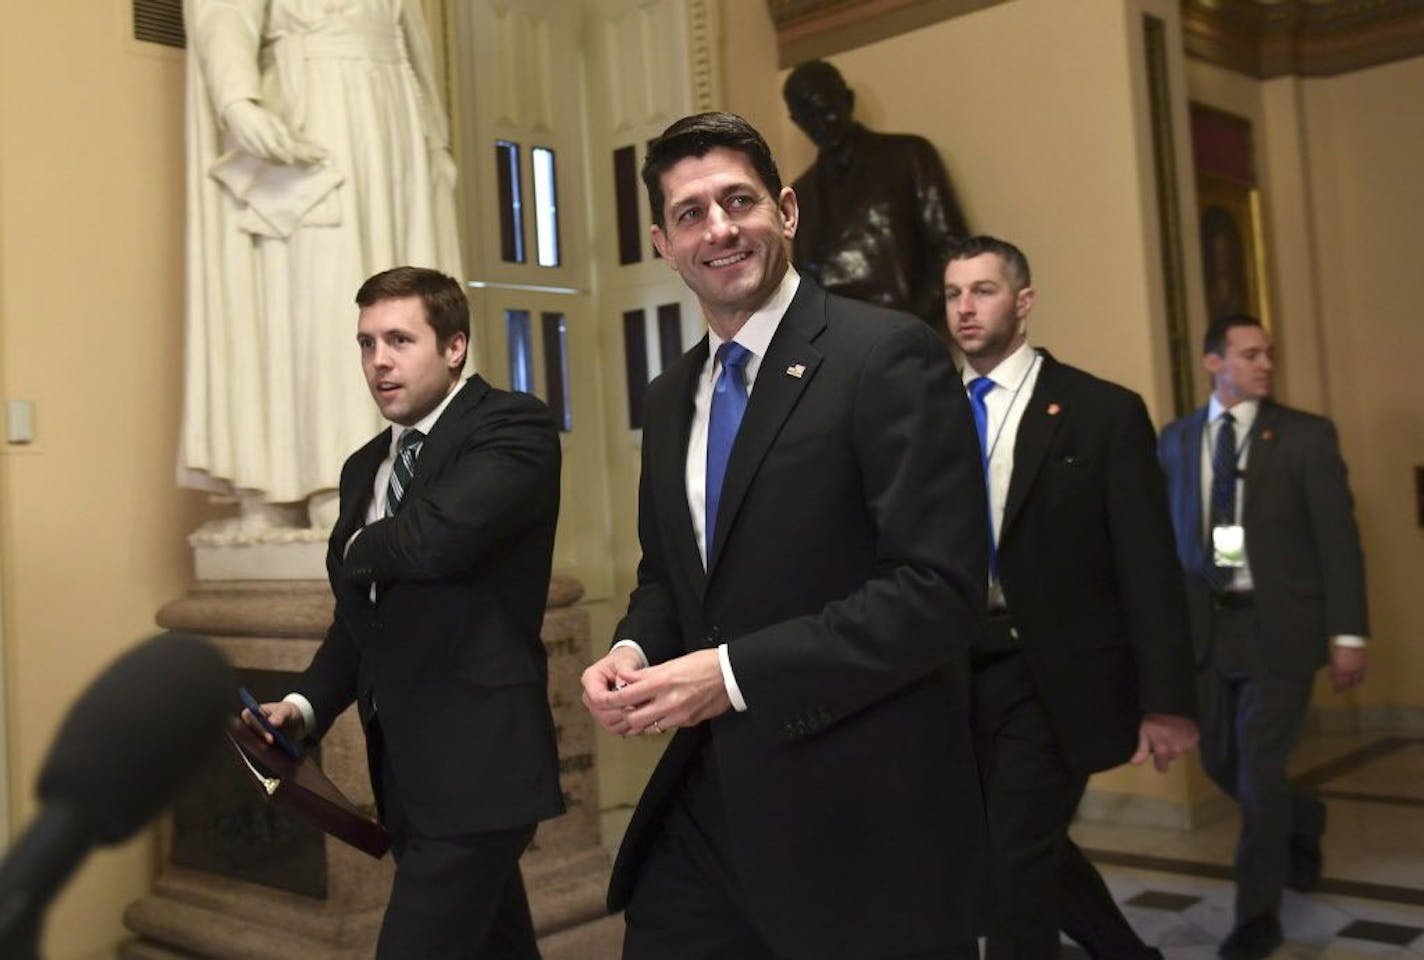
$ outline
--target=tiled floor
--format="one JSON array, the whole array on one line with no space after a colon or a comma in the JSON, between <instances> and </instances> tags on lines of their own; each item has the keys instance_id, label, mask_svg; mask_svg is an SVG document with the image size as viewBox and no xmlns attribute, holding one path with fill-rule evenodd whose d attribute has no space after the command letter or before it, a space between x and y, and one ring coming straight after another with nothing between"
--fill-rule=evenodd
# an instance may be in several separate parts
<instances>
[{"instance_id":1,"label":"tiled floor","mask_svg":"<svg viewBox=\"0 0 1424 960\"><path fill-rule=\"evenodd\" d=\"M1287 943L1273 956L1286 960L1346 960L1350 958L1424 958L1424 736L1362 736L1323 738L1302 743L1293 765L1293 775L1316 789L1329 805L1328 829L1324 839L1325 869L1319 891L1306 895L1286 891L1280 915ZM1097 862L1125 914L1146 941L1161 948L1168 960L1212 960L1232 925L1231 859L1238 826L1234 816L1189 832L1090 824L1076 824L1072 835ZM1083 956L1075 948L1065 947L1064 956Z\"/></svg>"}]
</instances>

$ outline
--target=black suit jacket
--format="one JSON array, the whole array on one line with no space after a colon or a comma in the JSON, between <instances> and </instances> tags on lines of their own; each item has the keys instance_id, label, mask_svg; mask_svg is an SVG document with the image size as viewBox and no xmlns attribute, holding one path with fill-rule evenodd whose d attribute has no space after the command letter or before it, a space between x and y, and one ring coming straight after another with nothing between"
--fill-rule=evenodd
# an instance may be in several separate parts
<instances>
[{"instance_id":1,"label":"black suit jacket","mask_svg":"<svg viewBox=\"0 0 1424 960\"><path fill-rule=\"evenodd\" d=\"M1368 635L1363 557L1346 472L1333 425L1325 418L1263 400L1249 436L1242 516L1266 670L1274 674L1312 673L1327 661L1329 635ZM1179 559L1185 572L1197 662L1208 657L1210 588L1200 573L1206 557L1201 478L1206 407L1167 425L1159 441L1159 455L1168 483Z\"/></svg>"},{"instance_id":2,"label":"black suit jacket","mask_svg":"<svg viewBox=\"0 0 1424 960\"><path fill-rule=\"evenodd\" d=\"M967 722L967 649L982 616L986 564L985 511L975 427L942 342L916 318L831 295L804 278L761 364L728 466L706 573L697 552L685 489L685 462L696 381L708 356L706 339L648 386L638 520L643 555L629 609L615 636L637 640L653 664L727 641L732 668L749 707L676 734L655 771L629 826L611 878L610 908L620 909L689 763L709 738L731 833L733 866L759 927L778 951L788 956L871 958L923 950L971 935L968 894L978 879L973 853L982 841L982 814Z\"/></svg>"},{"instance_id":3,"label":"black suit jacket","mask_svg":"<svg viewBox=\"0 0 1424 960\"><path fill-rule=\"evenodd\" d=\"M1042 366L1016 435L1013 467L998 548L1000 580L1037 688L1069 765L1084 774L1124 763L1135 750L1140 720L1146 712L1195 717L1193 672L1183 592L1174 552L1163 482L1154 456L1155 432L1139 395L1059 362L1043 351Z\"/></svg>"},{"instance_id":4,"label":"black suit jacket","mask_svg":"<svg viewBox=\"0 0 1424 960\"><path fill-rule=\"evenodd\" d=\"M375 708L403 804L416 831L430 836L454 835L526 825L562 812L554 729L547 701L546 655L539 634L546 605L559 496L560 444L548 408L531 396L494 389L479 376L472 376L434 424L420 452L414 476L396 515L367 525L347 549L347 541L363 524L378 467L389 451L390 430L383 431L346 461L340 481L340 516L329 542L327 567L336 602L333 624L296 688L314 705L319 737L341 711L356 700L364 727Z\"/></svg>"}]
</instances>

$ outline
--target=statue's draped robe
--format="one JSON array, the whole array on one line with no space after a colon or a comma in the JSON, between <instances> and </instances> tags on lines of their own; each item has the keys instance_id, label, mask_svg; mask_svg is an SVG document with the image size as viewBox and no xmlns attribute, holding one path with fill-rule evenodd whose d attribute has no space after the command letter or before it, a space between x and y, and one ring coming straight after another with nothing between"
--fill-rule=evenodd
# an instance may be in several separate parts
<instances>
[{"instance_id":1,"label":"statue's draped robe","mask_svg":"<svg viewBox=\"0 0 1424 960\"><path fill-rule=\"evenodd\" d=\"M185 15L190 47L188 81L186 371L179 479L186 485L225 491L257 491L266 502L291 502L337 485L341 463L383 425L363 380L355 338L355 292L367 276L397 265L429 266L461 278L453 186L446 121L434 87L430 41L416 0L196 0L185 0ZM225 106L242 99L255 100L284 119L294 134L326 149L325 163L314 167L274 165L233 151L219 119Z\"/></svg>"}]
</instances>

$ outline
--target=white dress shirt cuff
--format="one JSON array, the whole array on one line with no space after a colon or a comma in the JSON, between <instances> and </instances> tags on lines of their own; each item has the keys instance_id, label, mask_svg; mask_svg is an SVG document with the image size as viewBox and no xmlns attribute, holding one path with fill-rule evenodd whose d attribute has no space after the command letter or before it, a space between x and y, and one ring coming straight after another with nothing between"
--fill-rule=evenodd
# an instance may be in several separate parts
<instances>
[{"instance_id":1,"label":"white dress shirt cuff","mask_svg":"<svg viewBox=\"0 0 1424 960\"><path fill-rule=\"evenodd\" d=\"M1337 635L1332 638L1332 644L1337 647L1356 648L1365 648L1367 645L1367 638L1362 636L1354 635Z\"/></svg>"},{"instance_id":2,"label":"white dress shirt cuff","mask_svg":"<svg viewBox=\"0 0 1424 960\"><path fill-rule=\"evenodd\" d=\"M283 702L291 703L298 708L304 723L304 736L309 736L315 730L316 720L313 706L306 697L298 693L290 693L283 698Z\"/></svg>"},{"instance_id":3,"label":"white dress shirt cuff","mask_svg":"<svg viewBox=\"0 0 1424 960\"><path fill-rule=\"evenodd\" d=\"M629 639L621 639L615 643L611 649L615 650L624 647L629 648L635 651L640 659L640 668L645 668L649 665L649 661L645 653L640 644L633 640Z\"/></svg>"},{"instance_id":4,"label":"white dress shirt cuff","mask_svg":"<svg viewBox=\"0 0 1424 960\"><path fill-rule=\"evenodd\" d=\"M719 662L727 694L731 704L736 712L745 712L748 708L732 670L727 643L721 643L717 649Z\"/></svg>"}]
</instances>

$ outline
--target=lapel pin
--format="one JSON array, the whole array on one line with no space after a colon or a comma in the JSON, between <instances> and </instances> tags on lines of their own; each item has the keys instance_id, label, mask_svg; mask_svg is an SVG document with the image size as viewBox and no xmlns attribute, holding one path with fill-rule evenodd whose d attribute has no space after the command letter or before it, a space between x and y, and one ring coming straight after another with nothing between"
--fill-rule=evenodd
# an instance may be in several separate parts
<instances>
[{"instance_id":1,"label":"lapel pin","mask_svg":"<svg viewBox=\"0 0 1424 960\"><path fill-rule=\"evenodd\" d=\"M1270 428L1262 429L1260 436L1263 441L1268 441L1272 440L1274 435L1272 430Z\"/></svg>"},{"instance_id":2,"label":"lapel pin","mask_svg":"<svg viewBox=\"0 0 1424 960\"><path fill-rule=\"evenodd\" d=\"M789 366L786 370L786 374L790 376L798 379L802 378L806 368L804 364L798 364L800 363Z\"/></svg>"},{"instance_id":3,"label":"lapel pin","mask_svg":"<svg viewBox=\"0 0 1424 960\"><path fill-rule=\"evenodd\" d=\"M1054 402L1049 404L1047 408L1047 414L1050 416L1055 416L1060 413L1061 409L1062 409L1058 403Z\"/></svg>"}]
</instances>

